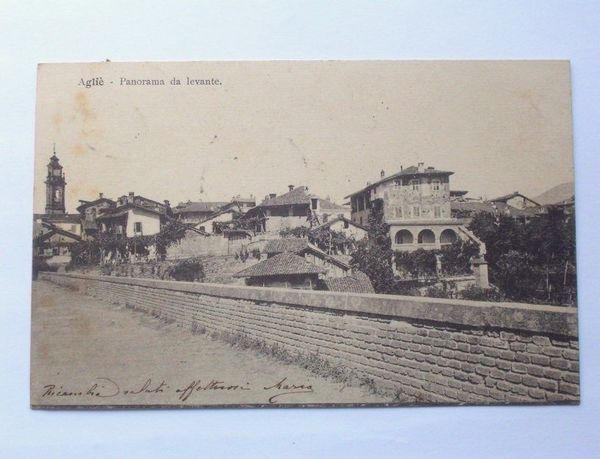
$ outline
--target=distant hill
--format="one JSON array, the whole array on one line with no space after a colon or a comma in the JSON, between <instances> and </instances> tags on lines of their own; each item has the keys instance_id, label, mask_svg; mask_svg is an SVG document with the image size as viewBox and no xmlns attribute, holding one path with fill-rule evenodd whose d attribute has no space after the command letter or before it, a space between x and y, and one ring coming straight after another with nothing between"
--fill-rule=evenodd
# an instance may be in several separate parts
<instances>
[{"instance_id":1,"label":"distant hill","mask_svg":"<svg viewBox=\"0 0 600 459\"><path fill-rule=\"evenodd\" d=\"M574 195L574 182L569 182L554 187L548 190L532 199L542 205L552 204L560 202L566 200L570 198Z\"/></svg>"}]
</instances>

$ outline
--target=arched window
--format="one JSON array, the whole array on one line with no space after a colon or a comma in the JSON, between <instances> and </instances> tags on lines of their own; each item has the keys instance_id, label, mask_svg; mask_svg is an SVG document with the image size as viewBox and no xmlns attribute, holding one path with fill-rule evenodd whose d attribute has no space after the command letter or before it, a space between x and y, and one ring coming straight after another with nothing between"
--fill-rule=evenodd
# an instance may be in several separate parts
<instances>
[{"instance_id":1,"label":"arched window","mask_svg":"<svg viewBox=\"0 0 600 459\"><path fill-rule=\"evenodd\" d=\"M434 232L428 229L424 229L419 233L418 238L418 243L421 244L434 244L435 242L435 237Z\"/></svg>"},{"instance_id":2,"label":"arched window","mask_svg":"<svg viewBox=\"0 0 600 459\"><path fill-rule=\"evenodd\" d=\"M446 229L441 233L440 238L440 242L443 246L445 244L450 244L454 243L457 239L457 235L455 231L451 229Z\"/></svg>"},{"instance_id":3,"label":"arched window","mask_svg":"<svg viewBox=\"0 0 600 459\"><path fill-rule=\"evenodd\" d=\"M405 229L398 231L395 236L395 240L396 244L412 244L414 239L412 233L409 231Z\"/></svg>"}]
</instances>

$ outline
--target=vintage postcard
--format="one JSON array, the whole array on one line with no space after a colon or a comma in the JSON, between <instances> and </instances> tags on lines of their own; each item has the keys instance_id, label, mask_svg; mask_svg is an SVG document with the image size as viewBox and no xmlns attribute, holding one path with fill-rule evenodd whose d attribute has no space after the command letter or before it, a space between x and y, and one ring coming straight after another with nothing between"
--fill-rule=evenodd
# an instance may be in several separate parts
<instances>
[{"instance_id":1,"label":"vintage postcard","mask_svg":"<svg viewBox=\"0 0 600 459\"><path fill-rule=\"evenodd\" d=\"M40 64L38 71L34 181L31 382L31 405L36 408L84 407L347 406L454 404L575 404L580 401L570 69L567 61L281 61L277 62L224 62Z\"/></svg>"}]
</instances>

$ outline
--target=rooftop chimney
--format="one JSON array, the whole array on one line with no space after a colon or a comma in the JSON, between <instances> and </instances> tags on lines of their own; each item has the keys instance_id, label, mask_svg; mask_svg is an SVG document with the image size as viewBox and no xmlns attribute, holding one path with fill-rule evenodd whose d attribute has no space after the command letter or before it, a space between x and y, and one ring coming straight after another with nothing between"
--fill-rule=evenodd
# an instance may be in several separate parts
<instances>
[{"instance_id":1,"label":"rooftop chimney","mask_svg":"<svg viewBox=\"0 0 600 459\"><path fill-rule=\"evenodd\" d=\"M170 201L168 200L164 200L164 203L166 207L170 207Z\"/></svg>"},{"instance_id":2,"label":"rooftop chimney","mask_svg":"<svg viewBox=\"0 0 600 459\"><path fill-rule=\"evenodd\" d=\"M103 197L103 193L99 193L99 199L102 199Z\"/></svg>"},{"instance_id":3,"label":"rooftop chimney","mask_svg":"<svg viewBox=\"0 0 600 459\"><path fill-rule=\"evenodd\" d=\"M268 197L272 199L276 197L278 195L275 193L270 193L269 195L270 196Z\"/></svg>"},{"instance_id":4,"label":"rooftop chimney","mask_svg":"<svg viewBox=\"0 0 600 459\"><path fill-rule=\"evenodd\" d=\"M289 191L292 191L294 189L294 185L290 184L289 186L288 184Z\"/></svg>"},{"instance_id":5,"label":"rooftop chimney","mask_svg":"<svg viewBox=\"0 0 600 459\"><path fill-rule=\"evenodd\" d=\"M382 169L380 173L380 177L383 178L385 177L385 171Z\"/></svg>"},{"instance_id":6,"label":"rooftop chimney","mask_svg":"<svg viewBox=\"0 0 600 459\"><path fill-rule=\"evenodd\" d=\"M423 172L424 170L424 164L423 162L419 162L418 165L418 172Z\"/></svg>"},{"instance_id":7,"label":"rooftop chimney","mask_svg":"<svg viewBox=\"0 0 600 459\"><path fill-rule=\"evenodd\" d=\"M400 167L400 171L403 171L403 167L402 164Z\"/></svg>"}]
</instances>

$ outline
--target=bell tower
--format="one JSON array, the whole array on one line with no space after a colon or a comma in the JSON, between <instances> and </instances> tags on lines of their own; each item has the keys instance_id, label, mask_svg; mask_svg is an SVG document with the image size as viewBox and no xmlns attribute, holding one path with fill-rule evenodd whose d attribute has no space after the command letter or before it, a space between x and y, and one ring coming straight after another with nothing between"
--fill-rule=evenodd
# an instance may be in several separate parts
<instances>
[{"instance_id":1,"label":"bell tower","mask_svg":"<svg viewBox=\"0 0 600 459\"><path fill-rule=\"evenodd\" d=\"M66 182L62 167L56 154L54 145L53 154L47 166L47 178L45 182L46 186L46 205L45 210L46 214L65 214L65 190Z\"/></svg>"}]
</instances>

